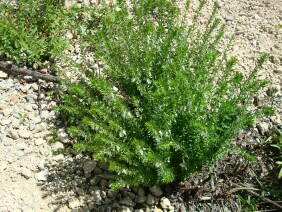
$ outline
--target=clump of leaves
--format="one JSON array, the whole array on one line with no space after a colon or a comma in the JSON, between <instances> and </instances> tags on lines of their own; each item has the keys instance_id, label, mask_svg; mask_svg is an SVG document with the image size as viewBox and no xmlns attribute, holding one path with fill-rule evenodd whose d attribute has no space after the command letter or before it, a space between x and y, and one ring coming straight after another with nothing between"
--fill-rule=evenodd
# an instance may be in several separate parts
<instances>
[{"instance_id":1,"label":"clump of leaves","mask_svg":"<svg viewBox=\"0 0 282 212\"><path fill-rule=\"evenodd\" d=\"M176 5L176 1L160 0L133 0L130 7L121 1L114 5L105 8L98 18L93 12L93 26L97 27L94 33L88 35L89 45L98 59L105 65L101 75L88 70L81 70L81 78L75 82L68 80L62 82L66 88L62 95L63 103L60 108L61 112L69 118L69 134L78 141L75 146L78 150L92 151L95 159L102 162L110 164L108 168L116 173L116 181L112 185L114 189L127 185L156 185L168 183L177 180L183 180L218 158L231 148L230 140L238 130L249 125L260 112L248 110L254 96L266 82L256 80L256 75L265 60L265 54L260 58L257 65L248 76L244 77L240 72L234 70L236 59L227 57L228 45L221 55L218 50L220 42L224 34L224 27L215 16L217 5L202 31L198 22L201 10L205 6L202 0L191 25L187 26L185 18L180 22L180 10Z\"/></svg>"},{"instance_id":2,"label":"clump of leaves","mask_svg":"<svg viewBox=\"0 0 282 212\"><path fill-rule=\"evenodd\" d=\"M58 0L39 0L35 1L31 0L20 0L16 1L5 1L0 3L0 59L5 60L10 60L19 65L31 65L34 63L41 65L43 60L51 60L60 55L65 48L67 47L68 43L66 39L63 39L67 29L70 28L74 16L71 11L64 8L64 1Z\"/></svg>"}]
</instances>

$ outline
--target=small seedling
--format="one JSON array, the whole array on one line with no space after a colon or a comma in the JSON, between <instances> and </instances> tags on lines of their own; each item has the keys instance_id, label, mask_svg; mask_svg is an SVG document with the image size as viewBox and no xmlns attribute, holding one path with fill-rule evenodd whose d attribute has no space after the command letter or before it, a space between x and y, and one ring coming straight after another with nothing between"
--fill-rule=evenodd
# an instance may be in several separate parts
<instances>
[{"instance_id":1,"label":"small seedling","mask_svg":"<svg viewBox=\"0 0 282 212\"><path fill-rule=\"evenodd\" d=\"M19 115L19 120L21 125L23 125L25 123L27 115L26 114L18 113Z\"/></svg>"}]
</instances>

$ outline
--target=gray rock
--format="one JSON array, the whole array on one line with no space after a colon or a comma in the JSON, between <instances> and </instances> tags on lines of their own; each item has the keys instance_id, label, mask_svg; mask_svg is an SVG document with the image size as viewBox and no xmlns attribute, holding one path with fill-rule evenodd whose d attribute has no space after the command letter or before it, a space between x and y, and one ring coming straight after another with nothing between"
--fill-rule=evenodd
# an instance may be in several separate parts
<instances>
[{"instance_id":1,"label":"gray rock","mask_svg":"<svg viewBox=\"0 0 282 212\"><path fill-rule=\"evenodd\" d=\"M81 196L85 194L85 191L81 188L76 188L76 191L79 196Z\"/></svg>"},{"instance_id":2,"label":"gray rock","mask_svg":"<svg viewBox=\"0 0 282 212\"><path fill-rule=\"evenodd\" d=\"M103 173L103 170L97 166L94 171L95 176L96 175L99 175Z\"/></svg>"},{"instance_id":3,"label":"gray rock","mask_svg":"<svg viewBox=\"0 0 282 212\"><path fill-rule=\"evenodd\" d=\"M144 203L146 200L146 196L139 196L139 195L135 197L135 202L138 203Z\"/></svg>"},{"instance_id":4,"label":"gray rock","mask_svg":"<svg viewBox=\"0 0 282 212\"><path fill-rule=\"evenodd\" d=\"M151 206L151 205L155 205L156 203L156 199L153 195L149 194L147 197L146 202L147 204Z\"/></svg>"},{"instance_id":5,"label":"gray rock","mask_svg":"<svg viewBox=\"0 0 282 212\"><path fill-rule=\"evenodd\" d=\"M42 171L37 173L36 174L36 179L39 181L47 181L48 174L47 171Z\"/></svg>"},{"instance_id":6,"label":"gray rock","mask_svg":"<svg viewBox=\"0 0 282 212\"><path fill-rule=\"evenodd\" d=\"M158 187L157 187L153 186L155 187L150 187L149 189L152 194L158 197L162 195L163 194L162 190Z\"/></svg>"},{"instance_id":7,"label":"gray rock","mask_svg":"<svg viewBox=\"0 0 282 212\"><path fill-rule=\"evenodd\" d=\"M124 195L129 197L133 199L134 199L136 195L132 192L128 191L126 191L125 190Z\"/></svg>"},{"instance_id":8,"label":"gray rock","mask_svg":"<svg viewBox=\"0 0 282 212\"><path fill-rule=\"evenodd\" d=\"M166 209L167 209L171 208L171 204L169 199L165 197L164 197L160 200L160 204L161 208Z\"/></svg>"},{"instance_id":9,"label":"gray rock","mask_svg":"<svg viewBox=\"0 0 282 212\"><path fill-rule=\"evenodd\" d=\"M94 177L90 180L90 184L93 186L94 186L99 182L99 178L98 177Z\"/></svg>"},{"instance_id":10,"label":"gray rock","mask_svg":"<svg viewBox=\"0 0 282 212\"><path fill-rule=\"evenodd\" d=\"M35 129L36 123L32 121L30 122L29 123L29 130L32 131Z\"/></svg>"},{"instance_id":11,"label":"gray rock","mask_svg":"<svg viewBox=\"0 0 282 212\"><path fill-rule=\"evenodd\" d=\"M97 165L97 162L93 161L88 161L84 163L83 167L84 173L87 173L85 174L90 173L96 168Z\"/></svg>"},{"instance_id":12,"label":"gray rock","mask_svg":"<svg viewBox=\"0 0 282 212\"><path fill-rule=\"evenodd\" d=\"M134 205L135 207L135 204L133 200L131 200L133 199L127 196L123 198L120 202L120 204L133 207Z\"/></svg>"},{"instance_id":13,"label":"gray rock","mask_svg":"<svg viewBox=\"0 0 282 212\"><path fill-rule=\"evenodd\" d=\"M146 195L145 194L144 189L140 187L138 190L138 195L142 197Z\"/></svg>"}]
</instances>

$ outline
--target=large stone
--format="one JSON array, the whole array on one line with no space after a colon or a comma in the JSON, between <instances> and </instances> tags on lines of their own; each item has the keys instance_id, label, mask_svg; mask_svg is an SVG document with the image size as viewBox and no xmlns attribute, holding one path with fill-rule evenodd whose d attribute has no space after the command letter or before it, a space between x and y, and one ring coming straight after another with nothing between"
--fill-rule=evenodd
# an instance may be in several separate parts
<instances>
[{"instance_id":1,"label":"large stone","mask_svg":"<svg viewBox=\"0 0 282 212\"><path fill-rule=\"evenodd\" d=\"M151 205L155 205L156 203L156 199L153 195L149 194L147 197L146 202L147 204L151 206Z\"/></svg>"},{"instance_id":2,"label":"large stone","mask_svg":"<svg viewBox=\"0 0 282 212\"><path fill-rule=\"evenodd\" d=\"M161 208L166 209L167 209L171 208L171 204L169 199L165 197L164 197L160 200L160 204Z\"/></svg>"},{"instance_id":3,"label":"large stone","mask_svg":"<svg viewBox=\"0 0 282 212\"><path fill-rule=\"evenodd\" d=\"M93 161L88 161L84 163L83 168L85 174L90 173L96 168L97 164L97 162Z\"/></svg>"},{"instance_id":4,"label":"large stone","mask_svg":"<svg viewBox=\"0 0 282 212\"><path fill-rule=\"evenodd\" d=\"M163 191L158 187L157 187L153 186L155 187L150 187L149 189L152 194L158 197L162 195L163 193Z\"/></svg>"}]
</instances>

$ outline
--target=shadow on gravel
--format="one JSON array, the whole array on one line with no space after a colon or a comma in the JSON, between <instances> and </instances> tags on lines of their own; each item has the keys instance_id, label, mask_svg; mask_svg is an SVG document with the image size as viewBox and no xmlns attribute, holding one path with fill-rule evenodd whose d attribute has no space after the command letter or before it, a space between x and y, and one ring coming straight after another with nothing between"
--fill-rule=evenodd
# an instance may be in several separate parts
<instances>
[{"instance_id":1,"label":"shadow on gravel","mask_svg":"<svg viewBox=\"0 0 282 212\"><path fill-rule=\"evenodd\" d=\"M53 162L46 164L49 171L47 182L38 182L44 193L44 197L52 197L53 200L50 207L57 211L137 211L143 209L139 211L240 211L240 207L236 202L236 196L230 192L231 185L233 180L237 180L242 177L242 173L247 173L245 165L236 163L238 156L229 156L214 168L212 172L207 170L191 177L188 181L167 185L160 188L124 188L116 192L112 192L109 186L114 179L105 165L92 161L90 155L84 154L69 154L65 156L62 154L55 156Z\"/></svg>"}]
</instances>

